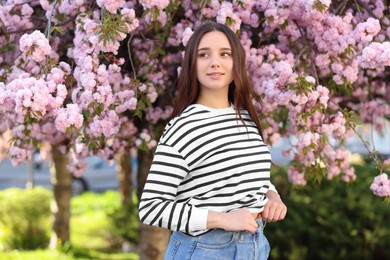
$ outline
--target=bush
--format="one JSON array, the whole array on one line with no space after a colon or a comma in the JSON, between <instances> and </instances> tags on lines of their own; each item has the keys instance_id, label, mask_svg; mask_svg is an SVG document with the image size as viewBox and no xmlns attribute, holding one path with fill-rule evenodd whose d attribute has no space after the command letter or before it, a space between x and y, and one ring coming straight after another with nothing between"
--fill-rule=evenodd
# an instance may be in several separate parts
<instances>
[{"instance_id":1,"label":"bush","mask_svg":"<svg viewBox=\"0 0 390 260\"><path fill-rule=\"evenodd\" d=\"M370 167L355 166L358 181L348 184L341 181L324 181L320 184L312 184L299 188L292 188L286 177L286 172L282 169L277 170L273 175L273 180L288 208L286 219L280 222L267 224L265 231L267 237L271 245L271 259L379 259L390 259L390 226L388 225L390 217L390 207L380 197L374 196L369 188L374 176L374 169Z\"/></svg>"},{"instance_id":2,"label":"bush","mask_svg":"<svg viewBox=\"0 0 390 260\"><path fill-rule=\"evenodd\" d=\"M124 207L120 207L108 212L107 213L110 219L111 223L113 227L113 232L122 238L124 240L136 244L138 243L138 228L139 224L138 211L138 204L135 192L133 195L133 199L128 205Z\"/></svg>"},{"instance_id":3,"label":"bush","mask_svg":"<svg viewBox=\"0 0 390 260\"><path fill-rule=\"evenodd\" d=\"M111 249L118 248L122 245L123 239L115 232L115 228L112 224L110 219L107 214L107 212L112 212L120 207L120 197L118 191L110 191L112 190L102 193L86 192L80 195L73 197L71 201L71 238L72 244L76 246L90 249L91 248L109 248Z\"/></svg>"},{"instance_id":4,"label":"bush","mask_svg":"<svg viewBox=\"0 0 390 260\"><path fill-rule=\"evenodd\" d=\"M50 237L50 202L52 194L49 190L42 188L36 188L29 190L13 188L0 191L0 230L2 230L0 240L5 250L14 249L34 249L47 247Z\"/></svg>"}]
</instances>

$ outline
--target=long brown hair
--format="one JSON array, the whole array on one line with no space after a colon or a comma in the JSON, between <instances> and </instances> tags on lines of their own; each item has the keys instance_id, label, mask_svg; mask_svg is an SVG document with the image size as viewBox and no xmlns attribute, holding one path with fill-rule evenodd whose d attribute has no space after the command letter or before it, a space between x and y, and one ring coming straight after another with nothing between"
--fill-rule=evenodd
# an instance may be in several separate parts
<instances>
[{"instance_id":1,"label":"long brown hair","mask_svg":"<svg viewBox=\"0 0 390 260\"><path fill-rule=\"evenodd\" d=\"M256 125L263 139L262 130L259 118L253 105L251 99L253 95L253 88L246 69L246 53L237 35L228 27L222 24L211 22L205 22L196 29L186 45L184 59L183 59L180 73L177 84L178 92L173 106L174 106L171 118L178 116L186 107L196 102L200 92L200 86L197 78L196 65L198 44L205 33L215 31L219 31L225 34L228 39L232 49L233 65L233 81L229 86L228 100L234 104L238 116L245 125L240 112L242 107L247 110L251 119Z\"/></svg>"}]
</instances>

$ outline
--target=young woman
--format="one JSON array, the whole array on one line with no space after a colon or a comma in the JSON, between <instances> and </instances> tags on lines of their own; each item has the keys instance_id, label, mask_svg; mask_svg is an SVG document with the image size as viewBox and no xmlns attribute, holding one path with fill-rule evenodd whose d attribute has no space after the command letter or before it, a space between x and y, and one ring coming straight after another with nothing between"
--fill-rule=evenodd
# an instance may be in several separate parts
<instances>
[{"instance_id":1,"label":"young woman","mask_svg":"<svg viewBox=\"0 0 390 260\"><path fill-rule=\"evenodd\" d=\"M178 83L178 95L174 105L172 119L168 124L159 142L143 192L139 207L140 219L143 223L174 230L164 259L224 259L267 259L270 250L268 242L263 233L265 222L282 220L285 216L287 209L270 180L271 158L267 146L263 143L259 119L251 102L252 88L246 69L245 52L237 36L227 26L209 21L197 28L187 44Z\"/></svg>"}]
</instances>

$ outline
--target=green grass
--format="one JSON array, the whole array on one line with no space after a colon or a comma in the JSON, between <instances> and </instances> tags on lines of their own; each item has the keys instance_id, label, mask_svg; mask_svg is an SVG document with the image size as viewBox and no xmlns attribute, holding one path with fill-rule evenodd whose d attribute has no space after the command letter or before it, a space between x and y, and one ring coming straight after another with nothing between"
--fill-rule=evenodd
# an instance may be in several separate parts
<instances>
[{"instance_id":1,"label":"green grass","mask_svg":"<svg viewBox=\"0 0 390 260\"><path fill-rule=\"evenodd\" d=\"M58 251L53 251L48 249L46 250L22 251L16 251L6 252L0 253L1 260L52 260L56 259L61 260L75 260L73 259L82 260L90 259L113 260L138 260L138 255L134 253L116 253L104 252L96 250L90 250L74 249L74 254L65 254Z\"/></svg>"},{"instance_id":2,"label":"green grass","mask_svg":"<svg viewBox=\"0 0 390 260\"><path fill-rule=\"evenodd\" d=\"M1 259L4 260L53 260L51 259L67 260L76 259L69 256L68 256L57 251L47 250L36 250L32 251L16 251L4 252L0 253Z\"/></svg>"},{"instance_id":3,"label":"green grass","mask_svg":"<svg viewBox=\"0 0 390 260\"><path fill-rule=\"evenodd\" d=\"M104 193L96 193L88 192L76 197L72 198L71 205L71 240L72 244L69 248L65 248L61 251L45 250L21 251L0 252L0 259L3 260L50 260L91 259L114 260L137 260L139 256L135 253L123 253L120 249L123 240L114 233L109 219L106 213L111 212L120 206L120 200L118 191L108 191Z\"/></svg>"}]
</instances>

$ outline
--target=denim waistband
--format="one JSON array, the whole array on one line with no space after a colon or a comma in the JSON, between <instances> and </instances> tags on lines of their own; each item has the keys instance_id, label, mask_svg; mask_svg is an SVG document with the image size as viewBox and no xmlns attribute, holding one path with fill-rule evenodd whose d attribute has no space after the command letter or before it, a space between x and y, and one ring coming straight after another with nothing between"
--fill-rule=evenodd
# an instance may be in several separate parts
<instances>
[{"instance_id":1,"label":"denim waistband","mask_svg":"<svg viewBox=\"0 0 390 260\"><path fill-rule=\"evenodd\" d=\"M198 242L201 243L209 241L218 240L227 240L232 237L238 242L243 243L252 241L253 236L259 236L259 234L262 234L266 224L267 223L260 218L255 220L258 225L258 228L254 234L250 234L249 232L245 231L227 231L219 228L210 230L207 232L198 236L191 236L181 232L177 231L173 232L172 236L180 240L184 239L188 241Z\"/></svg>"}]
</instances>

